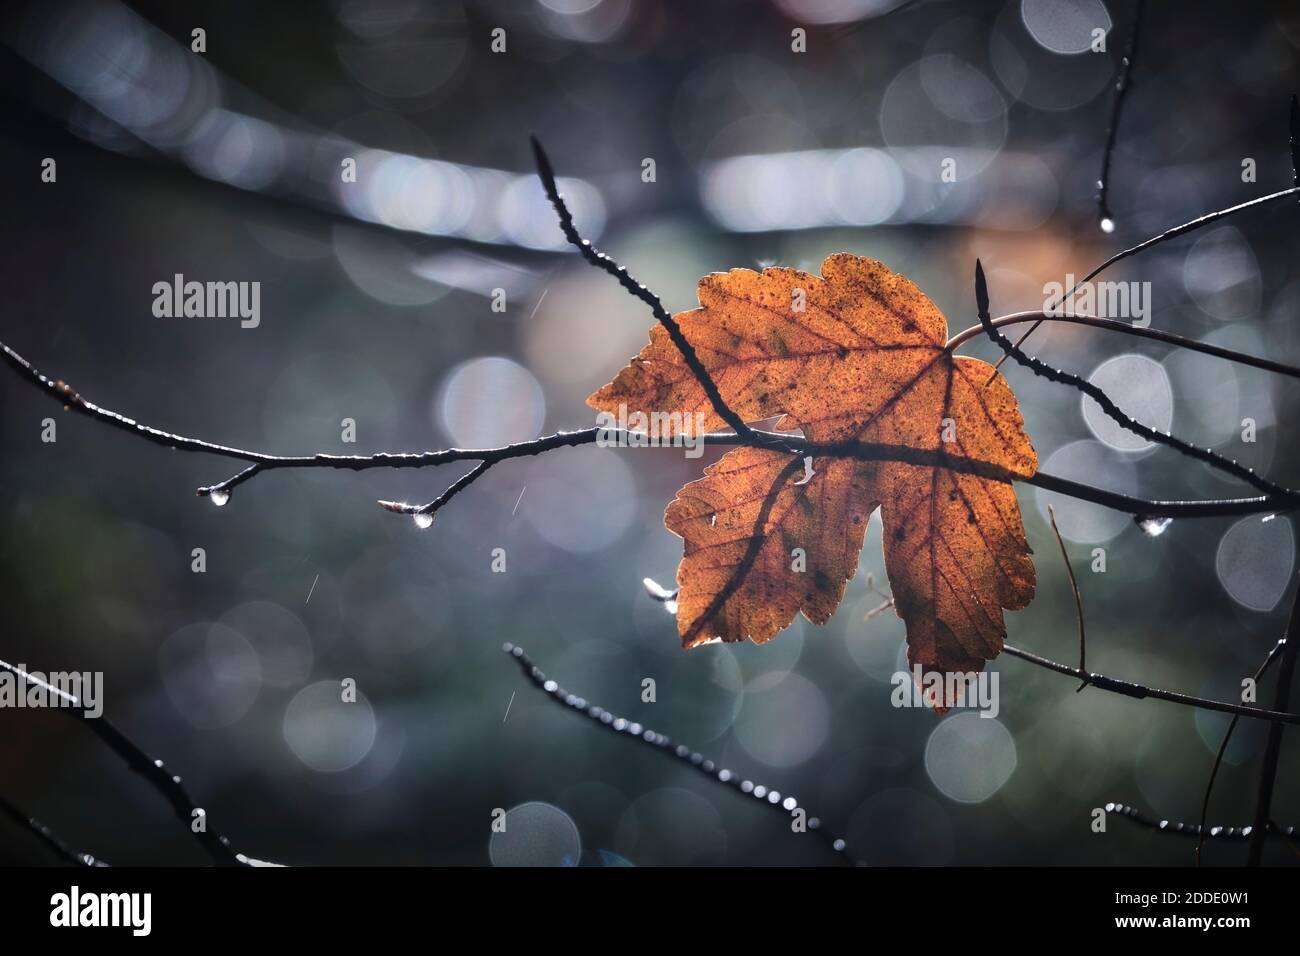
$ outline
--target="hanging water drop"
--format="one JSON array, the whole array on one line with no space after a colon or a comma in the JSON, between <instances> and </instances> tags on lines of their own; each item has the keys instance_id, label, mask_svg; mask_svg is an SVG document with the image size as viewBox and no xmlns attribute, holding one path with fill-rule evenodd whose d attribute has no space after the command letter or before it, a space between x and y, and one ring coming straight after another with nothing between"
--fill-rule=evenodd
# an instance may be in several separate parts
<instances>
[{"instance_id":1,"label":"hanging water drop","mask_svg":"<svg viewBox=\"0 0 1300 956\"><path fill-rule=\"evenodd\" d=\"M669 614L676 615L678 610L677 598L679 591L675 589L671 591L664 588L651 578L645 577L642 583L650 597L662 603Z\"/></svg>"},{"instance_id":2,"label":"hanging water drop","mask_svg":"<svg viewBox=\"0 0 1300 956\"><path fill-rule=\"evenodd\" d=\"M1098 224L1103 233L1110 234L1114 232L1115 228L1115 223L1113 219L1109 217L1103 217Z\"/></svg>"},{"instance_id":3,"label":"hanging water drop","mask_svg":"<svg viewBox=\"0 0 1300 956\"><path fill-rule=\"evenodd\" d=\"M424 513L417 513L412 516L417 529L425 530L432 526L434 518L432 514Z\"/></svg>"},{"instance_id":4,"label":"hanging water drop","mask_svg":"<svg viewBox=\"0 0 1300 956\"><path fill-rule=\"evenodd\" d=\"M1150 537L1157 537L1164 533L1172 522L1172 518L1166 517L1136 516L1135 521L1144 533Z\"/></svg>"},{"instance_id":5,"label":"hanging water drop","mask_svg":"<svg viewBox=\"0 0 1300 956\"><path fill-rule=\"evenodd\" d=\"M227 490L214 490L209 493L209 497L212 503L217 507L221 507L227 504L230 499L230 492Z\"/></svg>"}]
</instances>

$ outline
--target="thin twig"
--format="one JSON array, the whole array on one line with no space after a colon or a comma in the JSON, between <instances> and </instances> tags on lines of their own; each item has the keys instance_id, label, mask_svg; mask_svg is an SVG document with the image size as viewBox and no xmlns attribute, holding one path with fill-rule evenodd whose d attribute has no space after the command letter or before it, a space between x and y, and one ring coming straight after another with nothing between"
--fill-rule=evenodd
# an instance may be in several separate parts
<instances>
[{"instance_id":1,"label":"thin twig","mask_svg":"<svg viewBox=\"0 0 1300 956\"><path fill-rule=\"evenodd\" d=\"M218 866L246 866L249 861L232 849L228 840L207 826L206 811L199 808L184 787L180 776L172 773L162 760L153 758L106 718L87 716L78 698L30 674L13 664L0 660L0 666L23 682L37 685L64 703L56 709L72 716L89 729L133 770L143 778L171 805L176 816L187 831L191 833ZM204 818L203 829L196 829L193 824L200 817Z\"/></svg>"},{"instance_id":2,"label":"thin twig","mask_svg":"<svg viewBox=\"0 0 1300 956\"><path fill-rule=\"evenodd\" d=\"M1300 367L1250 355L1165 331L1114 320L1089 316L1054 314L1042 311L1023 311L991 319L991 325L995 328L1040 321L1080 325L1154 340L1180 348L1209 355L1239 364L1294 378L1300 378ZM944 348L951 352L969 340L985 335L983 323L967 328L950 339Z\"/></svg>"},{"instance_id":3,"label":"thin twig","mask_svg":"<svg viewBox=\"0 0 1300 956\"><path fill-rule=\"evenodd\" d=\"M882 603L868 610L862 620L870 620L890 608L895 607L895 601L892 595L879 589L876 585L873 574L868 574L865 580L865 585L868 592L882 599Z\"/></svg>"},{"instance_id":4,"label":"thin twig","mask_svg":"<svg viewBox=\"0 0 1300 956\"><path fill-rule=\"evenodd\" d=\"M628 434L622 430L593 428L564 432L490 449L451 449L404 453L382 452L370 455L338 455L322 453L303 456L285 456L223 445L158 429L86 400L66 383L50 379L7 345L0 343L0 353L15 373L73 411L131 433L163 447L252 462L250 466L224 481L197 489L196 494L226 502L234 489L262 472L279 469L334 469L358 471L376 468L424 468L465 461L493 464L509 459L536 455L553 449L595 443L603 434L615 445ZM1196 501L1146 500L1107 491L1040 472L1027 481L1052 491L1136 515L1156 517L1198 517L1268 513L1300 506L1300 497L1276 496ZM791 453L928 463L918 450L878 443L845 442L819 446L788 435L749 428L761 447L780 448ZM1293 374L1296 369L1160 332L1079 316L1050 318L1141 335L1282 374ZM483 472L477 469L438 499L421 506L389 501L381 506L402 513L431 513ZM750 445L749 439L736 434L720 433L701 436L703 444ZM994 325L1024 321L1034 313L1017 313L993 320ZM944 466L959 471L965 469L964 459L945 457ZM949 350L973 336L970 328L948 342Z\"/></svg>"},{"instance_id":5,"label":"thin twig","mask_svg":"<svg viewBox=\"0 0 1300 956\"><path fill-rule=\"evenodd\" d=\"M1283 728L1280 724L1274 724L1270 729L1262 764L1254 820L1256 835L1250 842L1247 865L1258 866L1261 862L1263 850L1263 830L1270 818L1271 805L1281 745ZM1291 686L1300 644L1300 586L1297 586L1286 634L1286 645L1282 651L1277 675L1273 705L1275 710L1287 710Z\"/></svg>"},{"instance_id":6,"label":"thin twig","mask_svg":"<svg viewBox=\"0 0 1300 956\"><path fill-rule=\"evenodd\" d=\"M1285 712L1256 708L1169 691L1125 680L1114 678L1061 663L1021 649L1005 643L1002 650L1011 656L1057 673L1074 677L1096 688L1136 699L1150 698L1223 713L1234 714L1279 724L1300 725L1300 713Z\"/></svg>"},{"instance_id":7,"label":"thin twig","mask_svg":"<svg viewBox=\"0 0 1300 956\"><path fill-rule=\"evenodd\" d=\"M1295 509L1300 503L1300 498L1293 496L1269 496L1199 501L1149 501L1119 493L1099 490L1088 485L1040 472L1028 479L1024 479L1025 483L1087 501L1142 518L1175 518L1216 517L1255 514L1270 514Z\"/></svg>"},{"instance_id":8,"label":"thin twig","mask_svg":"<svg viewBox=\"0 0 1300 956\"><path fill-rule=\"evenodd\" d=\"M18 826L28 830L55 855L68 864L84 867L107 867L107 864L91 855L73 850L53 833L49 827L20 809L0 794L0 812L11 819Z\"/></svg>"},{"instance_id":9,"label":"thin twig","mask_svg":"<svg viewBox=\"0 0 1300 956\"><path fill-rule=\"evenodd\" d=\"M490 463L482 460L475 468L463 475L450 485L443 493L433 500L423 505L414 505L392 501L382 501L377 502L380 507L391 512L426 517L430 523L433 515L457 494L488 470Z\"/></svg>"},{"instance_id":10,"label":"thin twig","mask_svg":"<svg viewBox=\"0 0 1300 956\"><path fill-rule=\"evenodd\" d=\"M223 481L197 489L198 496L231 495L232 490L261 472L280 469L327 469L350 470L426 468L467 461L489 464L539 454L559 448L587 445L606 439L613 445L626 445L629 431L596 427L555 433L535 439L492 448L474 449L453 448L421 452L384 452L368 455L338 455L322 453L303 456L283 456L217 444L140 424L119 413L87 401L61 381L55 383L7 345L0 343L0 354L23 380L36 385L73 411L128 431L163 447L253 462L248 468ZM1278 512L1300 507L1300 496L1270 496L1192 501L1143 499L1101 489L1039 471L1028 480L1010 474L1005 480L1016 480L1130 514L1155 517L1210 517ZM856 458L860 460L895 460L916 464L934 464L937 459L932 451L904 446L865 442L811 443L790 435L753 429L763 448L786 442L792 454ZM944 457L943 467L996 477L999 470L993 465L955 457ZM735 433L710 433L698 438L705 445L741 446L751 442ZM394 501L388 510L421 509L436 505L437 499L427 505L410 506ZM476 477L482 472L477 469L469 473Z\"/></svg>"},{"instance_id":11,"label":"thin twig","mask_svg":"<svg viewBox=\"0 0 1300 956\"><path fill-rule=\"evenodd\" d=\"M1079 659L1079 670L1086 673L1086 644L1084 615L1080 592L1068 553L1055 519L1054 508L1049 503L1048 510L1050 524L1057 541L1067 572L1075 603L1078 625ZM1076 689L1076 693L1088 686L1088 681L1085 677Z\"/></svg>"},{"instance_id":12,"label":"thin twig","mask_svg":"<svg viewBox=\"0 0 1300 956\"><path fill-rule=\"evenodd\" d=\"M1208 815L1210 801L1217 775L1225 756L1227 748L1240 719L1239 715L1234 715L1229 723L1217 752L1208 780L1202 804L1199 826L1204 832ZM1286 644L1288 638L1284 637L1269 650L1265 660L1257 670L1253 678L1256 683L1261 679L1279 652ZM1203 838L1198 841L1194 856L1195 865L1200 866Z\"/></svg>"},{"instance_id":13,"label":"thin twig","mask_svg":"<svg viewBox=\"0 0 1300 956\"><path fill-rule=\"evenodd\" d=\"M383 453L367 456L316 455L298 458L283 458L245 470L223 483L198 490L200 495L231 488L249 478L256 469L328 467L358 471L376 468L422 468L463 461L477 461L489 465L516 458L533 456L559 448L594 444L608 438L608 445L625 446L631 431L593 427L487 449L451 449L418 453ZM1013 481L1019 481L1130 514L1153 517L1211 517L1278 512L1300 507L1300 495L1194 500L1150 500L1117 493L1039 471L1029 478L1009 474L991 463L950 456L943 459L943 467ZM916 464L936 464L939 456L931 450L872 442L811 443L791 435L750 429L765 440L779 438L796 445L791 452L800 456L848 457L863 460L893 460ZM709 433L697 439L705 446L750 446L749 440L733 433Z\"/></svg>"},{"instance_id":14,"label":"thin twig","mask_svg":"<svg viewBox=\"0 0 1300 956\"><path fill-rule=\"evenodd\" d=\"M783 443L773 443L760 437L726 403L712 378L672 315L666 310L658 296L636 280L628 271L581 236L559 191L550 161L536 136L530 136L539 175L545 191L557 214L560 227L567 241L577 248L586 261L615 278L625 290L649 306L655 318L663 327L703 389L714 410L733 431L758 447L785 448Z\"/></svg>"},{"instance_id":15,"label":"thin twig","mask_svg":"<svg viewBox=\"0 0 1300 956\"><path fill-rule=\"evenodd\" d=\"M1104 143L1102 166L1098 182L1099 221L1103 231L1110 232L1114 227L1114 219L1108 203L1111 161L1117 140L1119 124L1125 99L1132 84L1132 76L1146 0L1137 0L1127 51L1122 59L1120 73L1117 81Z\"/></svg>"},{"instance_id":16,"label":"thin twig","mask_svg":"<svg viewBox=\"0 0 1300 956\"><path fill-rule=\"evenodd\" d=\"M1090 281L1113 265L1153 247L1204 227L1224 218L1249 209L1300 194L1300 185L1298 185L1229 207L1209 213L1169 229L1156 236L1147 239L1108 258L1079 280L1045 311L1053 312L1073 295L1080 286ZM1017 348L1022 347L1029 336L1043 323L1039 319L1015 343ZM1004 362L1007 356L1004 355L995 365L995 370Z\"/></svg>"},{"instance_id":17,"label":"thin twig","mask_svg":"<svg viewBox=\"0 0 1300 956\"><path fill-rule=\"evenodd\" d=\"M1149 441L1166 445L1193 459L1200 461L1247 482L1267 494L1293 498L1295 493L1255 473L1253 469L1248 468L1209 449L1193 445L1166 432L1161 432L1137 421L1124 413L1102 389L1079 376L1051 367L1041 360L1027 355L992 326L987 286L981 263L976 259L976 296L979 317L987 335L1009 356L1025 367L1047 380L1071 386L1094 400L1107 415L1127 430Z\"/></svg>"},{"instance_id":18,"label":"thin twig","mask_svg":"<svg viewBox=\"0 0 1300 956\"><path fill-rule=\"evenodd\" d=\"M1248 840L1256 830L1251 826L1235 827L1213 826L1207 827L1204 823L1194 824L1168 820L1157 820L1125 804L1116 802L1105 804L1106 813L1114 813L1141 825L1165 833L1198 837L1198 842L1208 838L1231 840ZM1283 828L1269 821L1260 831L1261 837L1271 835L1288 839L1296 834L1296 828L1292 826Z\"/></svg>"},{"instance_id":19,"label":"thin twig","mask_svg":"<svg viewBox=\"0 0 1300 956\"><path fill-rule=\"evenodd\" d=\"M1136 699L1148 698L1164 700L1173 703L1263 720L1300 724L1300 713L1281 713L1172 692L1126 680L1109 677L1088 671L1082 666L1075 668L1004 643L1003 651L1018 659L1053 672L1078 678L1085 685ZM664 603L678 600L680 588L668 591L656 584L653 590L647 585L647 592L654 600ZM874 614L893 604L893 598L874 589L868 578L869 588L888 600L883 606L869 613Z\"/></svg>"},{"instance_id":20,"label":"thin twig","mask_svg":"<svg viewBox=\"0 0 1300 956\"><path fill-rule=\"evenodd\" d=\"M845 841L823 826L820 820L802 808L796 798L743 778L729 769L720 767L712 760L682 744L674 744L670 738L632 720L618 716L563 688L534 664L521 647L507 642L502 649L515 660L523 674L554 701L586 716L594 722L626 738L635 739L686 764L714 782L751 797L781 813L788 820L802 809L804 810L806 832L816 833L843 862L858 863L849 853Z\"/></svg>"}]
</instances>

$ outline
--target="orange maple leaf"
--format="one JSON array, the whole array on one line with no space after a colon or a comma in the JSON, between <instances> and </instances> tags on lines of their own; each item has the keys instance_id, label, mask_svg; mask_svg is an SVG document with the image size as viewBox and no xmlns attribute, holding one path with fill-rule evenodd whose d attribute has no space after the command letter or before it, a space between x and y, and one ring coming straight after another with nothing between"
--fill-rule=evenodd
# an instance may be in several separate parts
<instances>
[{"instance_id":1,"label":"orange maple leaf","mask_svg":"<svg viewBox=\"0 0 1300 956\"><path fill-rule=\"evenodd\" d=\"M1003 609L1021 609L1034 597L1035 575L1015 493L1008 482L937 465L827 457L814 460L812 477L805 480L803 463L780 451L743 447L730 452L681 490L666 511L665 525L684 539L684 557L677 570L679 631L687 648L712 640L767 642L788 625L799 610L814 624L830 619L856 569L869 517L881 506L886 567L898 613L906 623L910 662L927 670L979 670L1000 652L1005 635ZM823 261L820 277L787 268L739 269L707 276L698 283L701 308L674 316L725 401L746 423L781 415L777 428L800 429L809 441L821 444L856 440L925 450L936 460L966 458L996 466L1006 477L1031 477L1038 465L1013 392L986 362L949 353L945 317L914 283L872 259L837 253ZM601 411L660 413L659 420L690 430L700 412L704 429L717 429L723 422L663 328L654 327L647 347L587 402ZM738 585L735 576L751 548L756 548Z\"/></svg>"}]
</instances>

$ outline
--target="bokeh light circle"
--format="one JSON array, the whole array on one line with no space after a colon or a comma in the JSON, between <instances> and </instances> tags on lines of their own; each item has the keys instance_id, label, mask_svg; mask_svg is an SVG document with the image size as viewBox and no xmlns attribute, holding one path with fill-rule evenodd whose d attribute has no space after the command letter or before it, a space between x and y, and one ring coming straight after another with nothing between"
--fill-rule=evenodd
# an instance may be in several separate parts
<instances>
[{"instance_id":1,"label":"bokeh light circle","mask_svg":"<svg viewBox=\"0 0 1300 956\"><path fill-rule=\"evenodd\" d=\"M825 742L830 730L830 708L824 695L817 686L797 673L788 673L778 682L759 689L753 688L746 690L740 714L734 726L735 735L741 745L753 758L771 767L794 767L812 758Z\"/></svg>"},{"instance_id":2,"label":"bokeh light circle","mask_svg":"<svg viewBox=\"0 0 1300 956\"><path fill-rule=\"evenodd\" d=\"M1044 48L1057 54L1076 54L1090 51L1093 41L1093 30L1100 29L1109 34L1112 26L1111 17L1101 0L1021 0L1021 18L1030 35Z\"/></svg>"},{"instance_id":3,"label":"bokeh light circle","mask_svg":"<svg viewBox=\"0 0 1300 956\"><path fill-rule=\"evenodd\" d=\"M649 449L607 449L589 447L574 450L562 456L548 457L529 479L526 498L520 502L520 511L527 522L552 545L574 554L601 551L616 542L632 524L637 515L636 482L624 456L655 454Z\"/></svg>"},{"instance_id":4,"label":"bokeh light circle","mask_svg":"<svg viewBox=\"0 0 1300 956\"><path fill-rule=\"evenodd\" d=\"M1290 582L1295 560L1295 539L1291 521L1281 516L1267 517L1249 516L1237 522L1224 534L1217 548L1215 562L1216 573L1223 588L1239 604L1254 611L1272 611L1283 597Z\"/></svg>"},{"instance_id":5,"label":"bokeh light circle","mask_svg":"<svg viewBox=\"0 0 1300 956\"><path fill-rule=\"evenodd\" d=\"M927 774L935 787L952 800L962 803L981 803L993 796L1009 779L1017 766L1017 754L1014 740L1003 724L995 718L985 717L978 713L968 712L951 716L942 721L931 733L925 748L925 766Z\"/></svg>"},{"instance_id":6,"label":"bokeh light circle","mask_svg":"<svg viewBox=\"0 0 1300 956\"><path fill-rule=\"evenodd\" d=\"M437 399L437 411L439 422L457 446L472 448L494 447L537 437L546 416L546 403L540 384L526 368L505 357L489 356L470 360L455 367L446 378Z\"/></svg>"},{"instance_id":7,"label":"bokeh light circle","mask_svg":"<svg viewBox=\"0 0 1300 956\"><path fill-rule=\"evenodd\" d=\"M340 772L354 767L366 757L374 744L377 732L377 722L371 705L360 690L353 688L348 697L355 695L355 700L345 698L342 681L319 681L301 690L287 706L283 721L283 736L289 748L304 765L317 772Z\"/></svg>"},{"instance_id":8,"label":"bokeh light circle","mask_svg":"<svg viewBox=\"0 0 1300 956\"><path fill-rule=\"evenodd\" d=\"M560 867L577 866L581 856L581 840L577 826L567 813L559 808L544 802L533 801L522 804L507 811L504 818L504 832L493 832L489 842L489 856L493 865L499 867Z\"/></svg>"},{"instance_id":9,"label":"bokeh light circle","mask_svg":"<svg viewBox=\"0 0 1300 956\"><path fill-rule=\"evenodd\" d=\"M200 729L212 729L231 725L245 715L256 700L263 681L262 665L256 650L240 632L222 623L202 622L182 627L167 638L159 649L159 664L165 689L174 707L189 724Z\"/></svg>"}]
</instances>

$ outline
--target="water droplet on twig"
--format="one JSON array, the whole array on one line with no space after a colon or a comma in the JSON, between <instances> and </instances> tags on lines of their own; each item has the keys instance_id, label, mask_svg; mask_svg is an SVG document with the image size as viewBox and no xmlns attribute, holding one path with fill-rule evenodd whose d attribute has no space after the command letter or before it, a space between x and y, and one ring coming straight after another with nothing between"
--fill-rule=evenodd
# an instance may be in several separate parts
<instances>
[{"instance_id":1,"label":"water droplet on twig","mask_svg":"<svg viewBox=\"0 0 1300 956\"><path fill-rule=\"evenodd\" d=\"M651 598L662 603L669 614L676 615L678 610L677 596L679 592L675 589L671 591L664 588L651 578L645 577L642 584Z\"/></svg>"},{"instance_id":2,"label":"water droplet on twig","mask_svg":"<svg viewBox=\"0 0 1300 956\"><path fill-rule=\"evenodd\" d=\"M417 528L424 530L432 526L434 519L433 514L423 513L417 513L413 515L413 521Z\"/></svg>"},{"instance_id":3,"label":"water droplet on twig","mask_svg":"<svg viewBox=\"0 0 1300 956\"><path fill-rule=\"evenodd\" d=\"M1172 522L1172 518L1166 517L1138 516L1134 518L1137 524L1146 535L1150 537L1157 537L1164 533Z\"/></svg>"},{"instance_id":4,"label":"water droplet on twig","mask_svg":"<svg viewBox=\"0 0 1300 956\"><path fill-rule=\"evenodd\" d=\"M231 496L229 490L214 490L209 493L209 497L211 501L215 506L220 507L225 506L229 501Z\"/></svg>"}]
</instances>

